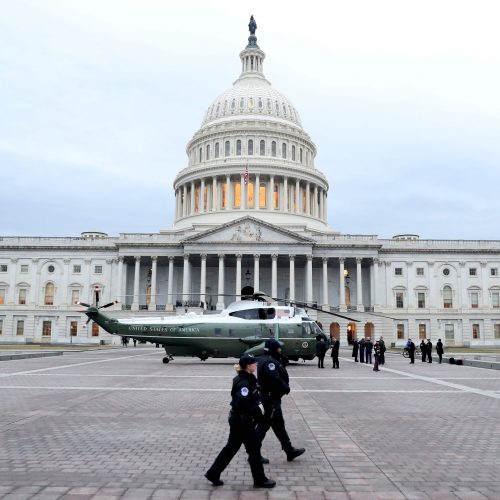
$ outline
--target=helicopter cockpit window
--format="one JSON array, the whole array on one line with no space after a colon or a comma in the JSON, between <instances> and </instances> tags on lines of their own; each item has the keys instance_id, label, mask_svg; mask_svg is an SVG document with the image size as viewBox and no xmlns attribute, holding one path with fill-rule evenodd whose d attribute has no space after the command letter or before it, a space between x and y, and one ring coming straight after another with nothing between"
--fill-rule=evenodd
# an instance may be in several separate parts
<instances>
[{"instance_id":1,"label":"helicopter cockpit window","mask_svg":"<svg viewBox=\"0 0 500 500\"><path fill-rule=\"evenodd\" d=\"M311 324L309 323L304 322L303 321L302 326L303 335L306 336L312 335L313 332L311 330Z\"/></svg>"},{"instance_id":2,"label":"helicopter cockpit window","mask_svg":"<svg viewBox=\"0 0 500 500\"><path fill-rule=\"evenodd\" d=\"M261 319L259 313L262 309L247 309L243 310L240 310L230 313L230 316L236 317L248 320L254 320Z\"/></svg>"},{"instance_id":3,"label":"helicopter cockpit window","mask_svg":"<svg viewBox=\"0 0 500 500\"><path fill-rule=\"evenodd\" d=\"M276 315L276 310L273 308L269 308L265 310L266 312L266 319L275 319Z\"/></svg>"},{"instance_id":4,"label":"helicopter cockpit window","mask_svg":"<svg viewBox=\"0 0 500 500\"><path fill-rule=\"evenodd\" d=\"M316 322L312 322L311 324L312 334L317 336L318 335L323 335L323 332Z\"/></svg>"}]
</instances>

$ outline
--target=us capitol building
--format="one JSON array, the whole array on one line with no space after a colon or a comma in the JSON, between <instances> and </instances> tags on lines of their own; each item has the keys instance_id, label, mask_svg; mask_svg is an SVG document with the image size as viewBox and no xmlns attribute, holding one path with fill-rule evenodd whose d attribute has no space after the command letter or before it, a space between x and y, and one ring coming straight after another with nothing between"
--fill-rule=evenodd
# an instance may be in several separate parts
<instances>
[{"instance_id":1,"label":"us capitol building","mask_svg":"<svg viewBox=\"0 0 500 500\"><path fill-rule=\"evenodd\" d=\"M162 316L192 312L201 314L222 309L235 299L229 295L261 290L273 296L315 304L322 310L308 312L323 325L324 332L339 335L343 346L356 337L384 335L385 342L403 346L407 339L442 338L446 345L500 345L500 241L424 240L410 233L383 240L374 235L348 235L334 231L327 222L328 178L315 166L316 147L303 127L298 111L263 75L264 52L258 47L253 18L247 45L240 53L241 73L233 85L210 104L199 129L187 145L188 164L174 180L175 218L172 228L151 234L122 233L116 238L100 232L83 232L80 237L0 237L0 342L9 343L109 343L113 339L93 322L86 326L78 301L102 304L118 299L119 303L106 311L114 317ZM356 323L324 313L324 309L361 320Z\"/></svg>"}]
</instances>

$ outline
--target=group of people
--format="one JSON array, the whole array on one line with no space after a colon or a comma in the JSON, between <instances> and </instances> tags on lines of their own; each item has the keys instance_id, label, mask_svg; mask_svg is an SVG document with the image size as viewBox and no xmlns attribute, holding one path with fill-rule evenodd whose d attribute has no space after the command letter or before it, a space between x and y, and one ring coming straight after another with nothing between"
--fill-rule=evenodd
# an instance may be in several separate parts
<instances>
[{"instance_id":1,"label":"group of people","mask_svg":"<svg viewBox=\"0 0 500 500\"><path fill-rule=\"evenodd\" d=\"M130 341L129 337L125 336L122 336L121 341L122 339L122 346L124 347L128 347L129 341ZM132 339L134 346L135 348L138 340L135 338Z\"/></svg>"},{"instance_id":2,"label":"group of people","mask_svg":"<svg viewBox=\"0 0 500 500\"><path fill-rule=\"evenodd\" d=\"M359 355L359 362L363 363L372 364L372 351L374 358L374 363L373 371L379 371L379 366L385 364L385 357L386 347L382 336L381 338L373 343L370 337L366 338L363 338L358 341L355 337L353 344L352 356L355 362L358 362L358 353Z\"/></svg>"},{"instance_id":3,"label":"group of people","mask_svg":"<svg viewBox=\"0 0 500 500\"><path fill-rule=\"evenodd\" d=\"M293 447L285 426L281 405L281 398L290 393L289 377L285 367L286 359L282 353L280 343L273 338L265 341L265 354L257 359L250 355L243 355L235 367L237 375L233 380L231 392L231 408L228 419L230 429L227 443L204 476L215 486L221 486L224 482L219 478L243 444L246 449L255 487L272 488L276 485L275 481L267 478L263 465L270 462L261 455L261 444L267 432L271 427L280 442L288 461L293 460L304 453L306 449Z\"/></svg>"},{"instance_id":4,"label":"group of people","mask_svg":"<svg viewBox=\"0 0 500 500\"><path fill-rule=\"evenodd\" d=\"M422 362L432 363L432 351L433 345L430 339L425 340L423 338L420 344L421 358ZM410 364L414 364L415 359L415 351L416 347L412 339L408 339L406 346L408 350L409 355L410 359ZM442 357L444 353L444 347L440 338L436 344L436 352L438 356L440 365L442 362Z\"/></svg>"}]
</instances>

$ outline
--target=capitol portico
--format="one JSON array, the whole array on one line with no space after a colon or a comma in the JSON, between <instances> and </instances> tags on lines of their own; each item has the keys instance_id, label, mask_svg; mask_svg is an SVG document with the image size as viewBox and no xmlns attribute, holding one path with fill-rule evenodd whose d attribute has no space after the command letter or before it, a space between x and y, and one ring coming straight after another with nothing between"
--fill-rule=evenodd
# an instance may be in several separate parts
<instances>
[{"instance_id":1,"label":"capitol portico","mask_svg":"<svg viewBox=\"0 0 500 500\"><path fill-rule=\"evenodd\" d=\"M322 324L326 334L339 335L343 345L356 336L384 336L386 342L402 345L409 338L442 338L446 345L500 345L500 241L426 240L410 234L381 240L378 236L341 234L327 225L327 195L333 191L325 175L315 165L316 147L302 126L300 116L290 100L274 89L263 74L264 53L257 44L254 29L240 55L241 73L233 85L210 104L201 125L187 145L188 165L174 178L175 212L173 228L152 234L123 233L115 238L95 231L68 238L0 237L0 342L111 342L110 336L91 323L87 327L76 301L103 304L117 299L120 303L107 310L118 317L184 314L187 310L200 314L220 310L239 297L243 289L261 290L273 296L317 305L321 311L308 311ZM333 311L359 322L326 314Z\"/></svg>"}]
</instances>

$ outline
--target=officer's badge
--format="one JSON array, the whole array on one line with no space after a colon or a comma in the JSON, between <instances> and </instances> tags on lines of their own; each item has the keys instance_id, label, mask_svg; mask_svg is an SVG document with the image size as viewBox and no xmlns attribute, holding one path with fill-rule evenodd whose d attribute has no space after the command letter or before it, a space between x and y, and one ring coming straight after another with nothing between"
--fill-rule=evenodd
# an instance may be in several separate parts
<instances>
[{"instance_id":1,"label":"officer's badge","mask_svg":"<svg viewBox=\"0 0 500 500\"><path fill-rule=\"evenodd\" d=\"M274 363L269 363L268 367L269 369L269 370L273 371L277 368L276 367Z\"/></svg>"},{"instance_id":2,"label":"officer's badge","mask_svg":"<svg viewBox=\"0 0 500 500\"><path fill-rule=\"evenodd\" d=\"M240 392L243 397L244 397L248 396L249 392L248 388L246 387L242 387Z\"/></svg>"}]
</instances>

